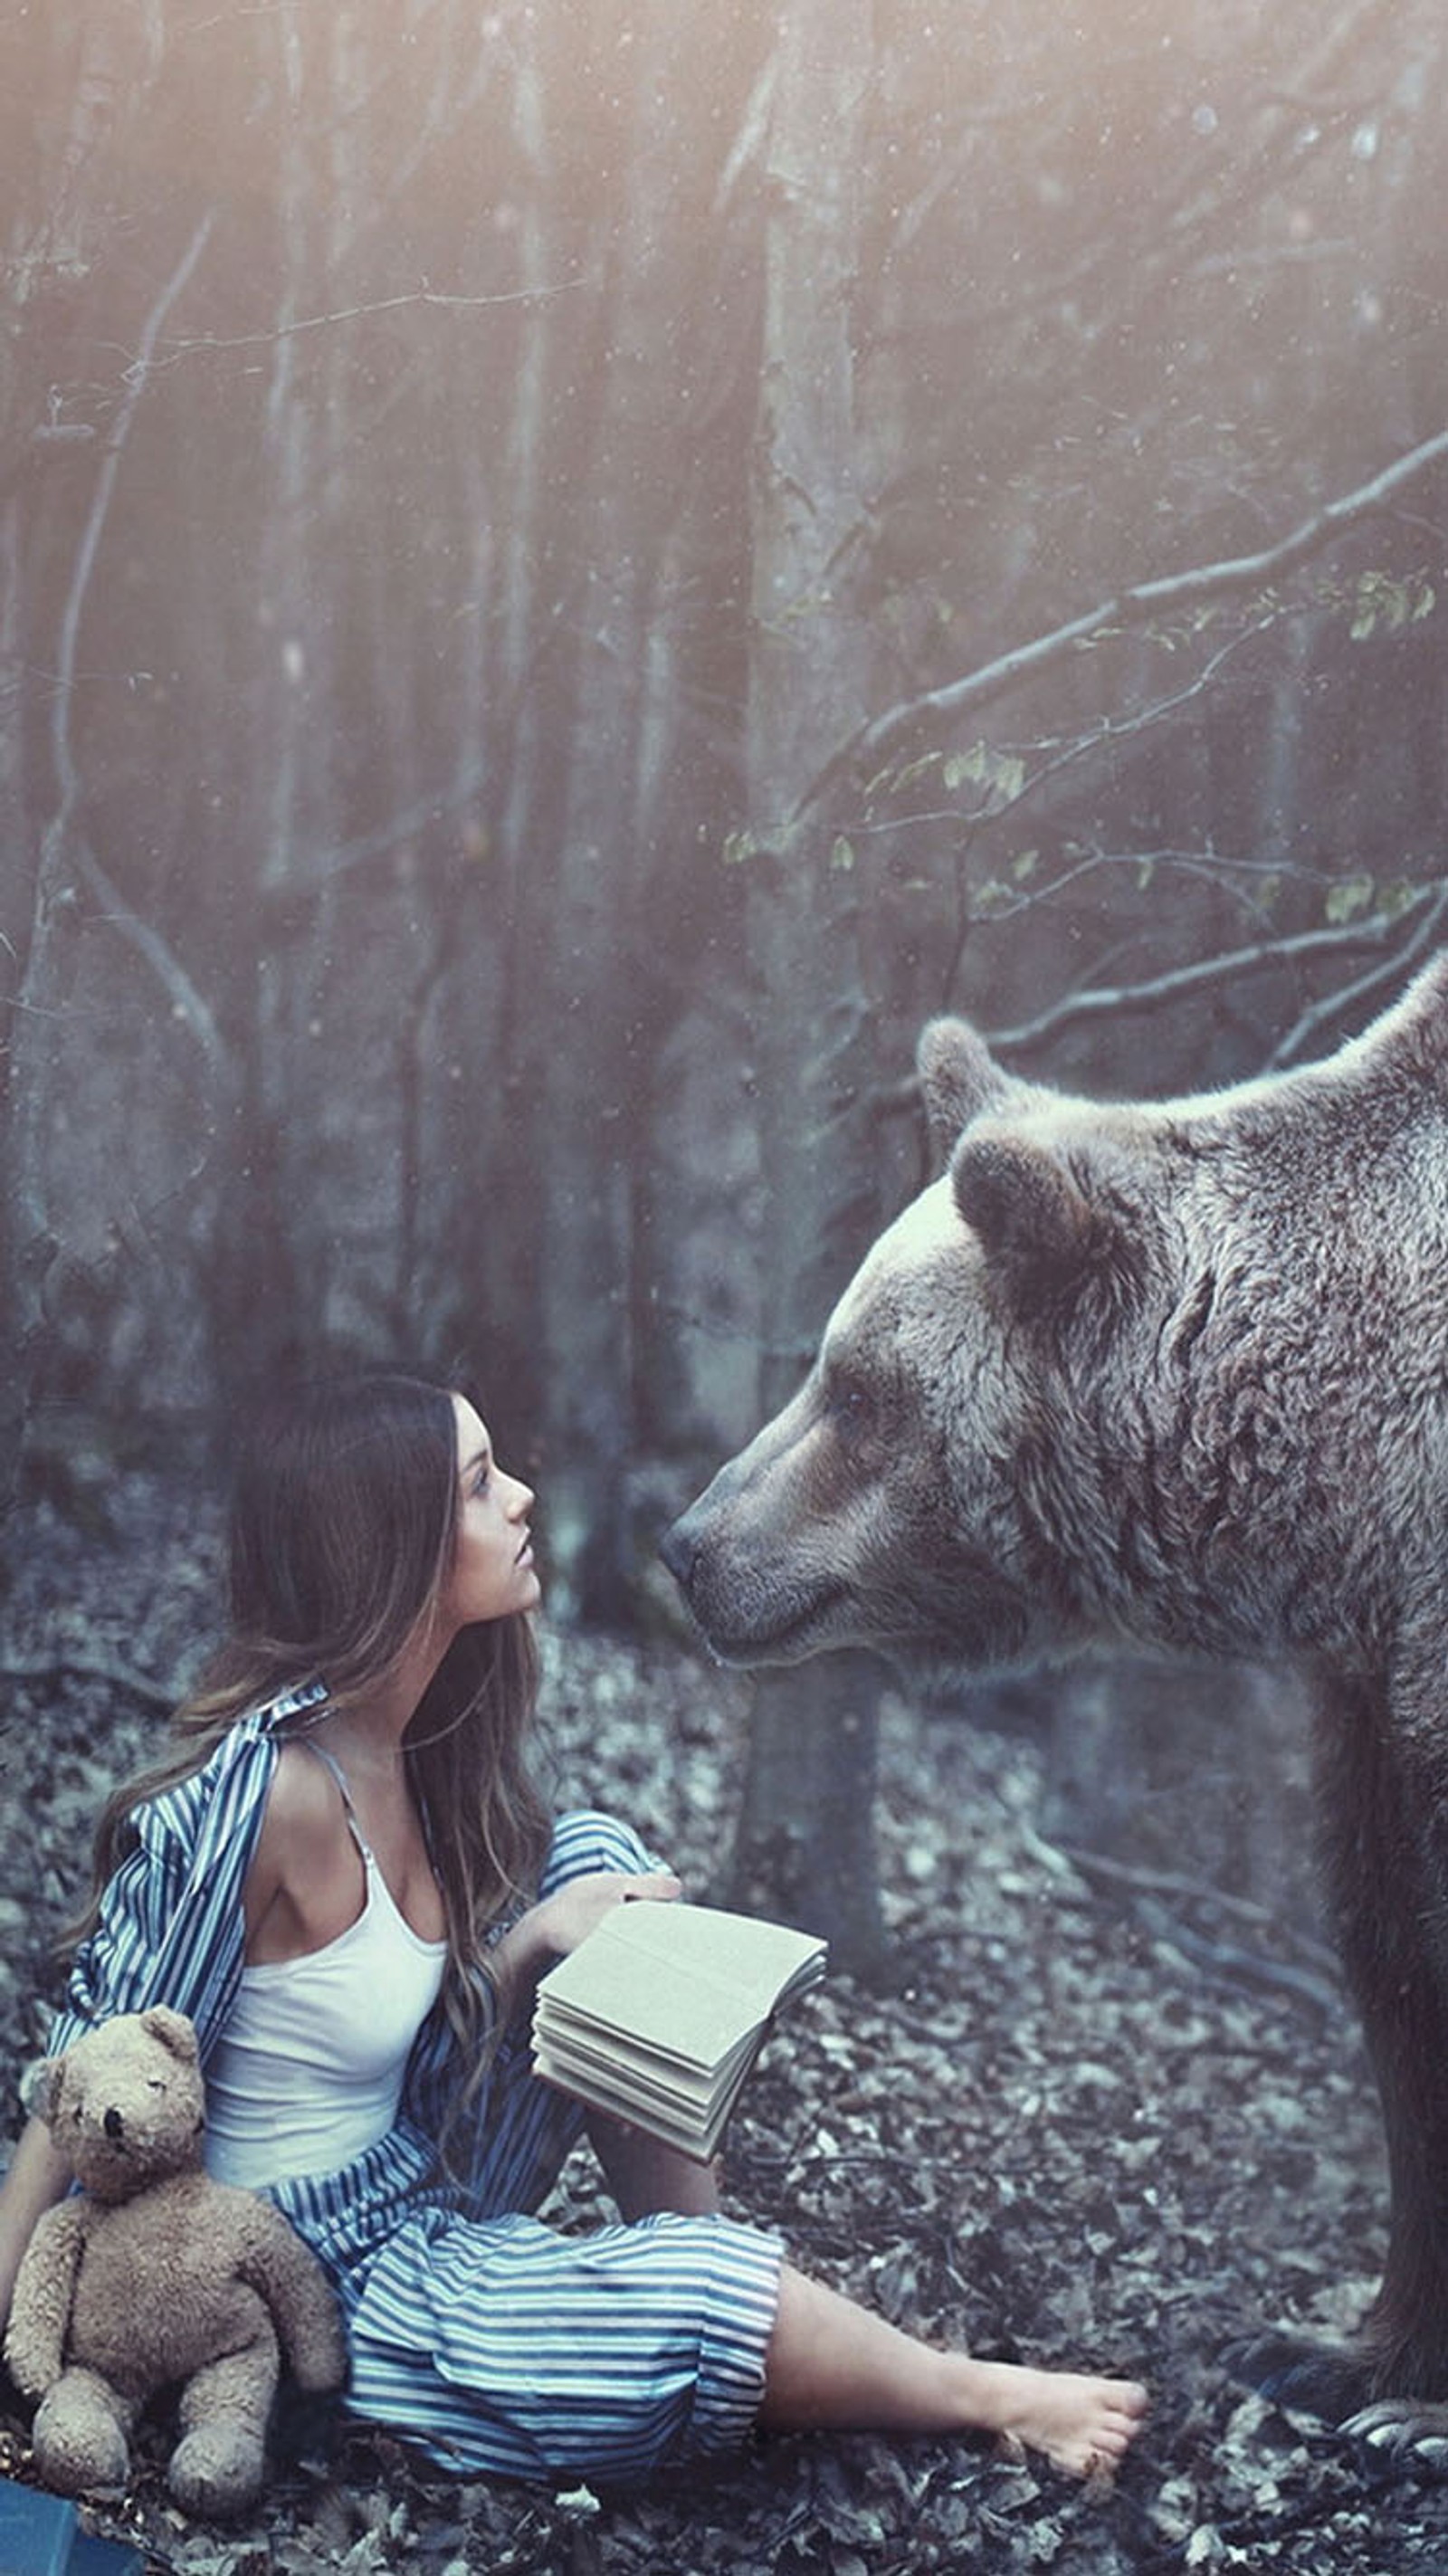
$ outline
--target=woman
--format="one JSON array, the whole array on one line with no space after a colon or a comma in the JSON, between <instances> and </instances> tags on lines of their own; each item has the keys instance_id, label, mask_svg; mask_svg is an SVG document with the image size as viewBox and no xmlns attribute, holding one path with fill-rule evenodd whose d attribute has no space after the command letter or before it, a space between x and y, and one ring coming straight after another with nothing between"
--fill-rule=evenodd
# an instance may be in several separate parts
<instances>
[{"instance_id":1,"label":"woman","mask_svg":"<svg viewBox=\"0 0 1448 2576\"><path fill-rule=\"evenodd\" d=\"M238 1482L231 1523L232 1636L200 1692L179 1714L171 1758L112 1800L98 1836L97 1882L52 2048L102 2016L165 2001L196 2021L208 2082L208 2161L218 2175L268 2192L328 2267L348 2323L353 2411L394 2428L458 2472L620 2478L738 2443L754 2424L928 2433L985 2430L1038 2448L1069 2472L1110 2474L1138 2428L1146 2397L1136 2384L1015 2368L929 2347L794 2271L773 2238L720 2216L713 2172L613 2122L590 2124L624 2223L574 2238L533 2218L584 2116L530 2073L529 2017L535 1979L616 1904L679 1894L626 1827L592 1812L550 1823L527 1773L524 1744L536 1677L530 1615L539 1602L527 1487L501 1470L470 1402L410 1378L378 1374L305 1391L258 1425ZM63 2186L47 2130L30 2122L0 2198L0 2318L31 2226Z\"/></svg>"}]
</instances>

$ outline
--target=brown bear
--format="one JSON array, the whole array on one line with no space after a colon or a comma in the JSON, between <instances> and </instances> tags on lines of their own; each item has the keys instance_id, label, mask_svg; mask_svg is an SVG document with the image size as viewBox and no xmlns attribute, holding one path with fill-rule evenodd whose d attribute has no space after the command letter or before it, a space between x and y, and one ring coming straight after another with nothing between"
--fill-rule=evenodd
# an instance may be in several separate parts
<instances>
[{"instance_id":1,"label":"brown bear","mask_svg":"<svg viewBox=\"0 0 1448 2576\"><path fill-rule=\"evenodd\" d=\"M1361 2423L1391 2443L1448 2432L1448 2342L1448 952L1374 1026L1328 1061L1212 1094L1153 1105L1095 1105L1010 1076L964 1023L943 1019L924 1030L918 1062L931 1128L949 1167L875 1243L833 1314L805 1385L666 1535L663 1552L714 1652L736 1664L788 1663L825 1648L864 1644L999 1670L1113 1635L1226 1655L1297 1657L1314 1679L1319 1787L1330 1898L1383 2099L1392 2183L1391 2239L1383 2287L1357 2343L1328 2353L1280 2347L1258 2358L1272 2385L1338 2416L1383 2400Z\"/></svg>"}]
</instances>

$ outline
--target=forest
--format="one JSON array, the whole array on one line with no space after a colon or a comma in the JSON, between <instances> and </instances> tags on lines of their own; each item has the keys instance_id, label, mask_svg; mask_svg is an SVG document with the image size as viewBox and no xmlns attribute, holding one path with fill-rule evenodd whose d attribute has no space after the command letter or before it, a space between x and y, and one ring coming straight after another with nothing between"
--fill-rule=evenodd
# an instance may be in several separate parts
<instances>
[{"instance_id":1,"label":"forest","mask_svg":"<svg viewBox=\"0 0 1448 2576\"><path fill-rule=\"evenodd\" d=\"M671 1613L651 1558L658 1526L792 1384L858 1251L922 1173L910 1061L923 1018L963 1009L1022 1070L1087 1090L1191 1089L1323 1049L1431 944L1442 915L1440 501L1448 460L1437 243L1443 30L1428 0L1315 9L1082 0L1065 27L1051 6L585 3L53 0L0 15L4 236L0 362L0 971L7 987L0 1070L0 1489L103 1490L118 1463L213 1464L249 1391L279 1372L396 1357L478 1384L502 1452L540 1486L554 1616L625 1628ZM776 1820L815 1847L843 1697L867 1748L877 1679L845 1668L761 1692L741 1862L781 1879ZM863 1954L860 1772L833 1853L800 1864L833 1929Z\"/></svg>"},{"instance_id":2,"label":"forest","mask_svg":"<svg viewBox=\"0 0 1448 2576\"><path fill-rule=\"evenodd\" d=\"M34 1552L51 1525L110 1544L140 1496L212 1488L257 1386L359 1359L400 1360L478 1387L501 1454L537 1485L550 1614L560 1636L689 1654L654 1546L660 1527L791 1388L858 1253L925 1175L912 1052L923 1020L960 1010L1031 1077L1106 1094L1188 1091L1319 1054L1366 1020L1442 936L1448 369L1442 229L1448 24L1432 0L1072 0L776 0L2 0L0 78L0 1554L10 1573L9 1664L33 1663ZM812 1916L844 1964L877 1974L895 1921L878 1765L894 1684L847 1657L748 1692L725 1840L733 1889ZM1070 1775L1063 1838L1102 1843L1212 1722L1224 1787L1204 1858L1250 1900L1283 1883L1275 1820L1299 1821L1293 1705L1254 1676L1181 1683L1179 1745L1148 1741L1139 1674L971 1701ZM1241 1770L1267 1744L1247 1820Z\"/></svg>"}]
</instances>

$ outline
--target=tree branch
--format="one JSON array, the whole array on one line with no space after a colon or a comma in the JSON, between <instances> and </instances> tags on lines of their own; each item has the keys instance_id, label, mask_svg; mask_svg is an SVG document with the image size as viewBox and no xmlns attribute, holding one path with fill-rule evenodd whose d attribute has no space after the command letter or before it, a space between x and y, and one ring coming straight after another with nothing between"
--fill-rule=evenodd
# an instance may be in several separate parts
<instances>
[{"instance_id":1,"label":"tree branch","mask_svg":"<svg viewBox=\"0 0 1448 2576\"><path fill-rule=\"evenodd\" d=\"M875 767L908 736L938 730L1053 665L1109 627L1139 627L1154 618L1248 591L1279 578L1325 547L1349 527L1388 505L1405 486L1448 455L1447 429L1425 441L1361 485L1320 507L1285 538L1258 552L1135 584L1082 615L1001 655L960 679L901 703L865 723L834 750L802 794L793 812L796 821L810 811L844 773Z\"/></svg>"},{"instance_id":2,"label":"tree branch","mask_svg":"<svg viewBox=\"0 0 1448 2576\"><path fill-rule=\"evenodd\" d=\"M263 330L230 336L203 334L177 341L158 358L154 353L154 337L144 344L122 371L122 381L129 385L197 353L224 353L274 345L278 341L405 309L419 307L467 311L546 301L594 282L589 272L543 284L479 295L432 289L428 284L385 298L274 324Z\"/></svg>"},{"instance_id":3,"label":"tree branch","mask_svg":"<svg viewBox=\"0 0 1448 2576\"><path fill-rule=\"evenodd\" d=\"M57 958L62 938L69 940L78 907L67 873L73 867L88 877L131 934L139 927L91 856L75 823L83 792L71 727L81 631L97 560L125 450L145 385L145 363L126 388L105 440L60 615L50 733L57 802L41 838L29 951L13 1009L52 1018L63 1002ZM21 1241L43 1243L48 1232L41 1190L48 1102L39 1083L14 1081L10 1092L10 1188L17 1235ZM143 360L152 352L166 320L201 260L215 217L204 214L146 317L141 340ZM213 1065L222 1060L220 1036L211 1015L157 935L150 933L152 965L166 961L168 989L202 1036Z\"/></svg>"},{"instance_id":4,"label":"tree branch","mask_svg":"<svg viewBox=\"0 0 1448 2576\"><path fill-rule=\"evenodd\" d=\"M1390 913L1378 913L1356 923L1293 934L1199 961L1136 984L1085 989L1065 996L1028 1022L989 1035L991 1048L1006 1052L1025 1050L1077 1020L1158 1007L1193 992L1261 968L1321 955L1392 946L1392 956L1380 971L1383 977L1394 973L1427 942L1448 908L1448 887L1437 884L1419 890L1405 905ZM1354 985L1347 994L1334 997L1329 1010L1359 989ZM1411 925L1408 937L1398 938Z\"/></svg>"},{"instance_id":5,"label":"tree branch","mask_svg":"<svg viewBox=\"0 0 1448 2576\"><path fill-rule=\"evenodd\" d=\"M57 656L57 681L52 720L52 748L60 799L46 835L50 860L57 863L82 794L70 725L80 631L99 546L110 509L122 457L162 327L200 262L215 219L210 209L200 219L187 246L146 316L137 361L127 373L125 393L107 436L62 615ZM112 919L153 968L179 1014L195 1032L216 1078L228 1074L227 1051L213 1013L167 944L126 903L90 849L81 840L75 854L79 870Z\"/></svg>"},{"instance_id":6,"label":"tree branch","mask_svg":"<svg viewBox=\"0 0 1448 2576\"><path fill-rule=\"evenodd\" d=\"M75 678L80 627L101 538L108 517L122 455L129 437L150 363L164 321L187 284L203 254L215 217L210 209L201 218L183 254L146 316L137 361L125 372L126 391L116 411L106 439L61 618L57 654L57 686L52 723L52 746L62 803L51 829L62 828L81 791L70 739L69 711Z\"/></svg>"},{"instance_id":7,"label":"tree branch","mask_svg":"<svg viewBox=\"0 0 1448 2576\"><path fill-rule=\"evenodd\" d=\"M1418 926L1406 943L1345 987L1339 987L1307 1008L1274 1050L1266 1068L1273 1071L1294 1061L1325 1025L1377 992L1385 983L1396 982L1437 936L1448 901L1448 887L1440 886L1418 922Z\"/></svg>"},{"instance_id":8,"label":"tree branch","mask_svg":"<svg viewBox=\"0 0 1448 2576\"><path fill-rule=\"evenodd\" d=\"M483 761L467 764L447 785L422 794L374 829L348 841L305 855L293 864L284 880L266 891L263 899L268 910L283 910L297 902L317 898L334 887L340 879L377 860L391 855L398 847L472 802L489 783L489 769Z\"/></svg>"}]
</instances>

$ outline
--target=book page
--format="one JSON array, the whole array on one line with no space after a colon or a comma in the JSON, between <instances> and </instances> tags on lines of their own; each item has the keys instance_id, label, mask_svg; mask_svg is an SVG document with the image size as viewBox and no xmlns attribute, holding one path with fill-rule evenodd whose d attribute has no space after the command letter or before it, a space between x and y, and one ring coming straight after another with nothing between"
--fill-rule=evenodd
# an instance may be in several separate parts
<instances>
[{"instance_id":1,"label":"book page","mask_svg":"<svg viewBox=\"0 0 1448 2576\"><path fill-rule=\"evenodd\" d=\"M607 1914L586 1941L540 1980L539 2009L545 2031L560 2008L566 2020L629 2032L636 2040L708 2069L769 2017L784 1994L823 1969L825 1945L813 1936L716 1909L642 1900L622 1904Z\"/></svg>"}]
</instances>

